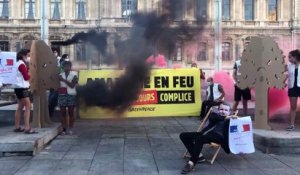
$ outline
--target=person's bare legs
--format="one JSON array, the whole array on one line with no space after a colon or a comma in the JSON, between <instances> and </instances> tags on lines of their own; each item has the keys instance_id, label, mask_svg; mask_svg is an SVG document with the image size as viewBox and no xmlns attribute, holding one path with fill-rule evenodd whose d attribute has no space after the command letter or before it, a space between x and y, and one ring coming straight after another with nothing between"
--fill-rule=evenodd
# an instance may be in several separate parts
<instances>
[{"instance_id":1,"label":"person's bare legs","mask_svg":"<svg viewBox=\"0 0 300 175\"><path fill-rule=\"evenodd\" d=\"M25 121L24 119L25 125L25 130L30 130L30 119L31 105L30 98L28 97L24 98L22 100L25 107L24 117Z\"/></svg>"},{"instance_id":2,"label":"person's bare legs","mask_svg":"<svg viewBox=\"0 0 300 175\"><path fill-rule=\"evenodd\" d=\"M75 121L74 114L74 106L70 106L68 107L69 121L69 134L72 135L73 133L74 119Z\"/></svg>"},{"instance_id":3,"label":"person's bare legs","mask_svg":"<svg viewBox=\"0 0 300 175\"><path fill-rule=\"evenodd\" d=\"M22 110L24 106L22 99L18 99L17 103L18 103L17 109L15 113L15 127L16 129L20 128L20 122Z\"/></svg>"},{"instance_id":4,"label":"person's bare legs","mask_svg":"<svg viewBox=\"0 0 300 175\"><path fill-rule=\"evenodd\" d=\"M298 97L289 97L290 103L290 116L289 114L290 118L290 125L293 125L294 127L295 123L296 112L297 106L297 101Z\"/></svg>"},{"instance_id":5,"label":"person's bare legs","mask_svg":"<svg viewBox=\"0 0 300 175\"><path fill-rule=\"evenodd\" d=\"M67 120L66 111L66 107L64 106L60 106L61 117L61 121L63 129L63 132L67 132L65 130L67 127Z\"/></svg>"},{"instance_id":6,"label":"person's bare legs","mask_svg":"<svg viewBox=\"0 0 300 175\"><path fill-rule=\"evenodd\" d=\"M244 100L244 98L242 102L243 104L243 113L245 117L247 115L248 107L248 100Z\"/></svg>"},{"instance_id":7,"label":"person's bare legs","mask_svg":"<svg viewBox=\"0 0 300 175\"><path fill-rule=\"evenodd\" d=\"M72 128L73 128L75 118L74 117L74 106L70 106L68 107L69 121L69 127Z\"/></svg>"},{"instance_id":8,"label":"person's bare legs","mask_svg":"<svg viewBox=\"0 0 300 175\"><path fill-rule=\"evenodd\" d=\"M239 103L239 101L234 101L233 108L232 106L232 110L234 113L237 109L237 107Z\"/></svg>"}]
</instances>

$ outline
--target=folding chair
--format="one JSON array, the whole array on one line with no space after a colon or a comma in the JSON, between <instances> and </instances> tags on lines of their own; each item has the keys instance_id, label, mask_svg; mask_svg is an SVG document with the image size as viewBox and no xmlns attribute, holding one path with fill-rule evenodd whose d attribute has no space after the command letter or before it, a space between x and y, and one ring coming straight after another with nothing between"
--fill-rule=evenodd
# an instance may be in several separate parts
<instances>
[{"instance_id":1,"label":"folding chair","mask_svg":"<svg viewBox=\"0 0 300 175\"><path fill-rule=\"evenodd\" d=\"M209 145L213 148L217 149L216 150L212 158L209 162L211 163L209 164L213 164L221 148L221 145L217 143L211 142ZM211 107L209 111L207 113L205 117L201 123L197 130L197 132L199 132L204 128L207 121L211 112L213 111L213 107ZM188 152L187 150L186 150L183 156L185 158L189 157ZM234 112L234 116L237 116L238 112L238 110L237 110Z\"/></svg>"}]
</instances>

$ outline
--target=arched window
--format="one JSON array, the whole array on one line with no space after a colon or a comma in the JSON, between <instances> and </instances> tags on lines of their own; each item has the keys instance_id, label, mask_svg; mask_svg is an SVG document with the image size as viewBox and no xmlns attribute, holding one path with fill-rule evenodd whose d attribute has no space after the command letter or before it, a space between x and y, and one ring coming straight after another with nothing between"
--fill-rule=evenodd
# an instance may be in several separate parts
<instances>
[{"instance_id":1,"label":"arched window","mask_svg":"<svg viewBox=\"0 0 300 175\"><path fill-rule=\"evenodd\" d=\"M9 3L9 0L0 0L0 19L8 19L9 17L9 5L8 7Z\"/></svg>"},{"instance_id":2,"label":"arched window","mask_svg":"<svg viewBox=\"0 0 300 175\"><path fill-rule=\"evenodd\" d=\"M206 61L207 59L207 43L202 42L198 44L198 50L197 57L197 61Z\"/></svg>"},{"instance_id":3,"label":"arched window","mask_svg":"<svg viewBox=\"0 0 300 175\"><path fill-rule=\"evenodd\" d=\"M35 0L25 0L25 19L34 19L35 15Z\"/></svg>"},{"instance_id":4,"label":"arched window","mask_svg":"<svg viewBox=\"0 0 300 175\"><path fill-rule=\"evenodd\" d=\"M0 36L0 51L9 51L9 38L7 36L1 35Z\"/></svg>"},{"instance_id":5,"label":"arched window","mask_svg":"<svg viewBox=\"0 0 300 175\"><path fill-rule=\"evenodd\" d=\"M86 18L86 0L76 0L76 19L79 20L85 20Z\"/></svg>"},{"instance_id":6,"label":"arched window","mask_svg":"<svg viewBox=\"0 0 300 175\"><path fill-rule=\"evenodd\" d=\"M231 43L229 42L226 42L222 43L222 60L225 61L230 61L231 59Z\"/></svg>"},{"instance_id":7,"label":"arched window","mask_svg":"<svg viewBox=\"0 0 300 175\"><path fill-rule=\"evenodd\" d=\"M51 19L55 20L59 20L61 17L61 0L51 0Z\"/></svg>"},{"instance_id":8,"label":"arched window","mask_svg":"<svg viewBox=\"0 0 300 175\"><path fill-rule=\"evenodd\" d=\"M182 61L182 56L183 52L182 54L183 51L182 42L177 42L176 45L175 50L175 54L173 58L174 61Z\"/></svg>"},{"instance_id":9,"label":"arched window","mask_svg":"<svg viewBox=\"0 0 300 175\"><path fill-rule=\"evenodd\" d=\"M245 20L250 21L254 20L254 0L244 0L244 10Z\"/></svg>"},{"instance_id":10,"label":"arched window","mask_svg":"<svg viewBox=\"0 0 300 175\"><path fill-rule=\"evenodd\" d=\"M268 3L268 17L269 21L277 21L278 17L278 1L276 0L269 0Z\"/></svg>"},{"instance_id":11,"label":"arched window","mask_svg":"<svg viewBox=\"0 0 300 175\"><path fill-rule=\"evenodd\" d=\"M222 3L222 19L225 20L230 20L230 16L231 4L230 0L223 0Z\"/></svg>"},{"instance_id":12,"label":"arched window","mask_svg":"<svg viewBox=\"0 0 300 175\"><path fill-rule=\"evenodd\" d=\"M137 9L137 0L122 0L122 8L121 6L122 14L121 12L122 16L123 17L129 17L133 14L136 13Z\"/></svg>"},{"instance_id":13,"label":"arched window","mask_svg":"<svg viewBox=\"0 0 300 175\"><path fill-rule=\"evenodd\" d=\"M208 8L207 4L207 0L197 0L197 4L196 17L198 20L207 19L207 8Z\"/></svg>"}]
</instances>

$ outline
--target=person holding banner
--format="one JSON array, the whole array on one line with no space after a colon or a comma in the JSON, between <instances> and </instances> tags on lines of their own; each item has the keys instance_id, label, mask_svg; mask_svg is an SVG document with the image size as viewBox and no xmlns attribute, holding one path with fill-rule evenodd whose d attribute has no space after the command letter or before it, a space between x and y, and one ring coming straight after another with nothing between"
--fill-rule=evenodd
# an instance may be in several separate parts
<instances>
[{"instance_id":1,"label":"person holding banner","mask_svg":"<svg viewBox=\"0 0 300 175\"><path fill-rule=\"evenodd\" d=\"M60 83L60 87L58 90L58 104L60 107L62 118L61 122L62 122L63 131L62 131L61 135L65 135L67 133L67 129L69 129L68 134L71 135L73 134L73 131L72 131L74 123L75 118L74 117L74 108L76 104L76 88L75 88L78 82L77 72L73 71L71 71L72 65L73 64L69 61L64 61L63 64L64 72L60 73L59 77ZM69 125L67 125L67 116L70 116L69 117ZM68 111L68 115L67 114Z\"/></svg>"},{"instance_id":2,"label":"person holding banner","mask_svg":"<svg viewBox=\"0 0 300 175\"><path fill-rule=\"evenodd\" d=\"M220 105L223 101L225 94L224 90L223 89L222 85L215 83L212 77L209 77L207 80L208 87L206 91L207 100L204 100L202 103L200 116L200 120L203 119L207 112L212 106L216 106Z\"/></svg>"},{"instance_id":3,"label":"person holding banner","mask_svg":"<svg viewBox=\"0 0 300 175\"><path fill-rule=\"evenodd\" d=\"M236 116L230 116L230 108L231 108L229 104L225 102L222 102L219 107L218 109L218 113L211 113L209 117L209 122L208 124L202 131L198 132L184 132L180 134L180 138L183 143L191 156L190 160L187 163L182 170L181 174L186 174L192 171L199 160L199 156L202 150L204 144L207 144L213 142L219 144L221 144L223 148L226 153L230 153L230 150L228 144L228 139L229 119L232 118L236 118Z\"/></svg>"},{"instance_id":4,"label":"person holding banner","mask_svg":"<svg viewBox=\"0 0 300 175\"><path fill-rule=\"evenodd\" d=\"M16 64L18 69L17 71L16 78L16 82L14 91L17 97L17 102L18 106L15 115L15 127L14 132L23 132L26 134L33 134L37 133L35 130L31 129L30 124L30 113L31 109L30 94L29 88L30 86L29 82L30 76L28 73L28 69L26 65L27 62L29 62L29 57L30 51L26 49L21 49L17 54L17 59L16 57L17 62ZM23 108L24 107L25 107L25 111L24 115L25 119L25 127L23 130L20 126L20 119Z\"/></svg>"},{"instance_id":5,"label":"person holding banner","mask_svg":"<svg viewBox=\"0 0 300 175\"><path fill-rule=\"evenodd\" d=\"M285 129L288 131L293 131L295 128L295 122L297 107L297 103L298 97L300 97L300 52L299 50L294 50L289 52L289 62L292 63L288 65L288 76L289 74L288 81L288 93L290 104L290 125Z\"/></svg>"}]
</instances>

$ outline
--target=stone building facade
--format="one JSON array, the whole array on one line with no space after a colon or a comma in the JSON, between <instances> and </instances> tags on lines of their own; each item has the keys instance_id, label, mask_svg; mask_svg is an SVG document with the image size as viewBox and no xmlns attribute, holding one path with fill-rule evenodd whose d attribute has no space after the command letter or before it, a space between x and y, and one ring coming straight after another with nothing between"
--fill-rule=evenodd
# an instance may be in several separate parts
<instances>
[{"instance_id":1,"label":"stone building facade","mask_svg":"<svg viewBox=\"0 0 300 175\"><path fill-rule=\"evenodd\" d=\"M285 54L290 50L294 48L300 48L300 0L222 0L222 34L223 38L222 49L222 69L232 69L234 61L238 58L244 47L252 36L263 35L272 36L278 43ZM127 33L131 26L130 14L140 11L145 11L147 12L160 9L160 0L48 0L49 4L49 42L65 40L71 38L75 34L82 31L87 31L91 29L105 30L110 32ZM178 41L176 52L173 56L167 56L170 66L175 63L184 65L182 67L189 67L192 62L196 62L201 68L209 70L213 70L215 66L214 59L214 39L215 35L214 28L214 0L183 0L176 12L176 20L185 20L189 25L197 27L195 22L197 17L205 18L207 22L205 29L195 42L183 41ZM41 13L40 9L41 0L0 0L0 46L1 50L16 51L23 47L26 41L34 39L40 39L40 19ZM84 68L91 67L96 69L103 66L100 54L87 44L78 44L59 48L61 53L66 53L70 54L77 68ZM86 60L90 60L86 58L91 58L90 62Z\"/></svg>"}]
</instances>

